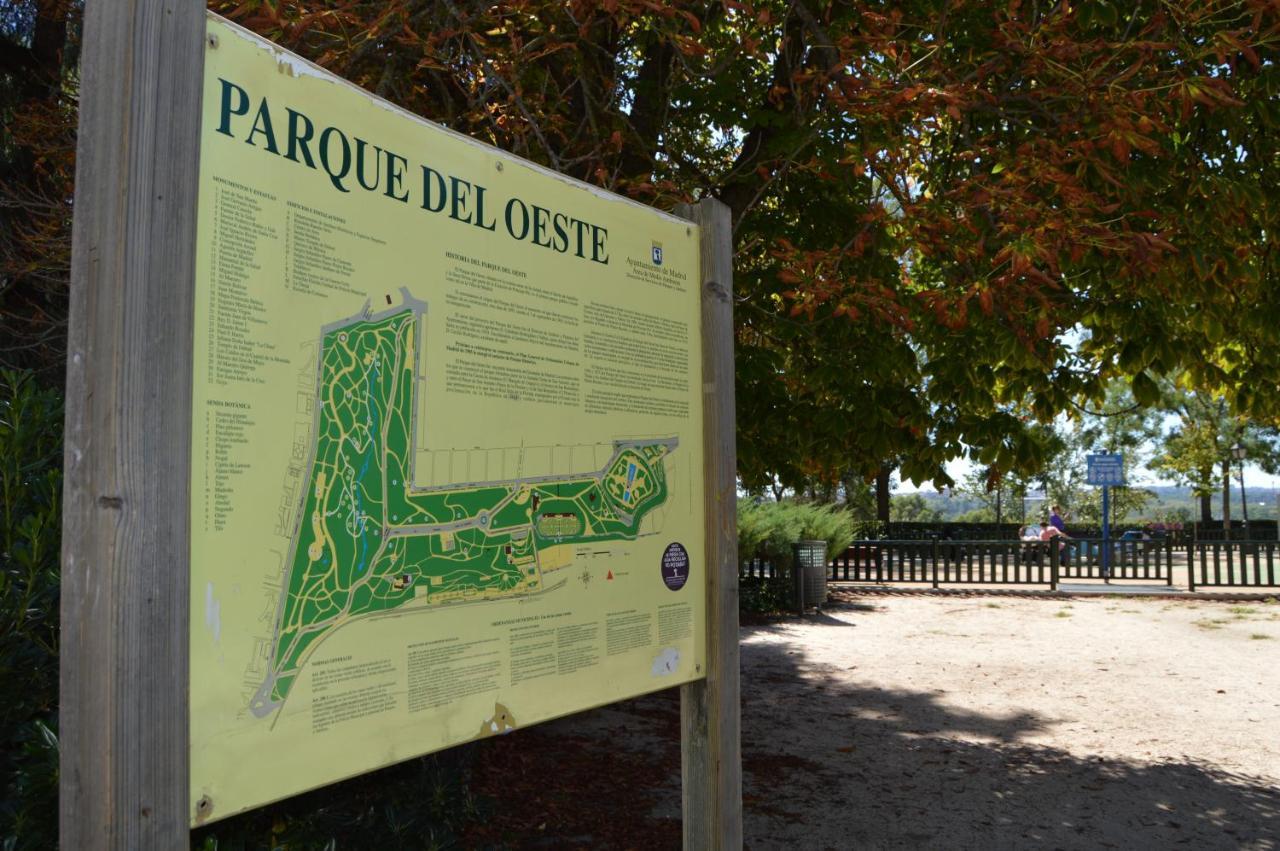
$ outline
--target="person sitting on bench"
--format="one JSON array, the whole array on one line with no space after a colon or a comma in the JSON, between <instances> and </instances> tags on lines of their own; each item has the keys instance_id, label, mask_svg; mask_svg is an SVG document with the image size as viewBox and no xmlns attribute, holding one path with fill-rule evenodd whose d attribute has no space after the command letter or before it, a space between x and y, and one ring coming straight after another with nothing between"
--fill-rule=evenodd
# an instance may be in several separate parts
<instances>
[{"instance_id":1,"label":"person sitting on bench","mask_svg":"<svg viewBox=\"0 0 1280 851\"><path fill-rule=\"evenodd\" d=\"M1047 521L1041 522L1040 537L1041 541L1051 541L1055 538L1070 540L1070 536L1060 529L1052 525ZM1068 564L1069 558L1069 551L1064 540L1059 540L1058 544L1060 556L1060 563L1064 566Z\"/></svg>"}]
</instances>

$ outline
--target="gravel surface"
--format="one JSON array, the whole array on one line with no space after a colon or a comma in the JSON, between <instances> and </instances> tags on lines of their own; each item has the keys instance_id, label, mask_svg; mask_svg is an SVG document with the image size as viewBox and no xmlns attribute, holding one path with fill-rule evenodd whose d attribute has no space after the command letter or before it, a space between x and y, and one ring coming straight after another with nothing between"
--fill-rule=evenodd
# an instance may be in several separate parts
<instances>
[{"instance_id":1,"label":"gravel surface","mask_svg":"<svg viewBox=\"0 0 1280 851\"><path fill-rule=\"evenodd\" d=\"M745 844L751 849L832 848L1099 848L1280 849L1280 605L1117 597L1066 600L1008 597L842 596L823 614L742 628L744 815ZM582 814L570 807L535 825L538 802L523 823L513 811L484 838L520 847L679 847L678 694L666 692L547 724L500 740L479 762L523 752L525 771L566 771L575 762L609 768L608 795L590 796Z\"/></svg>"}]
</instances>

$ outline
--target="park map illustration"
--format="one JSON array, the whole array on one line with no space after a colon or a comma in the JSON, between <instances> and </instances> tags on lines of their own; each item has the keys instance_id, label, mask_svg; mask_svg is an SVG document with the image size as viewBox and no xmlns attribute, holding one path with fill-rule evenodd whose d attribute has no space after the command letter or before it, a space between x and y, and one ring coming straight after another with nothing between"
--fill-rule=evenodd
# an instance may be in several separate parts
<instances>
[{"instance_id":1,"label":"park map illustration","mask_svg":"<svg viewBox=\"0 0 1280 851\"><path fill-rule=\"evenodd\" d=\"M448 603L493 600L542 592L549 572L569 565L575 544L636 539L645 516L667 500L668 488L664 458L677 447L675 438L613 442L613 454L601 470L424 488L413 486L412 459L419 354L419 326L427 307L403 289L403 304L378 314L365 313L322 328L311 459L302 508L290 549L265 678L249 704L254 716L266 717L282 706L305 663L322 640L356 619Z\"/></svg>"}]
</instances>

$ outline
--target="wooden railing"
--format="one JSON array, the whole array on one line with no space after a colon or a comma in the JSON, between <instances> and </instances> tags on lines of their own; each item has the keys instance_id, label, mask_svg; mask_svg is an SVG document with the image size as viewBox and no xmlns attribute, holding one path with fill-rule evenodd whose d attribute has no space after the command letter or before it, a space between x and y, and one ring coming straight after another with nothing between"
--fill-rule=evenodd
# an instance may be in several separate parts
<instances>
[{"instance_id":1,"label":"wooden railing","mask_svg":"<svg viewBox=\"0 0 1280 851\"><path fill-rule=\"evenodd\" d=\"M1280 587L1280 542L1273 540L1257 541L1198 541L1187 544L1188 578L1189 590L1194 591L1202 587Z\"/></svg>"},{"instance_id":2,"label":"wooden railing","mask_svg":"<svg viewBox=\"0 0 1280 851\"><path fill-rule=\"evenodd\" d=\"M1109 545L1110 559L1104 571L1102 540L1076 538L1052 543L996 540L889 540L857 541L830 561L829 579L834 581L890 583L989 585L1046 585L1055 590L1061 580L1082 579L1139 580L1172 583L1173 544L1169 539L1143 540L1112 540ZM768 558L755 558L742 563L740 574L744 577L781 578L782 570Z\"/></svg>"},{"instance_id":3,"label":"wooden railing","mask_svg":"<svg viewBox=\"0 0 1280 851\"><path fill-rule=\"evenodd\" d=\"M1143 581L1173 585L1175 553L1180 564L1183 551L1186 556L1187 584L1189 591L1205 588L1280 588L1280 542L1273 540L1231 541L1198 541L1176 546L1170 538L1110 541L1109 573L1104 573L1102 540L1094 538L1072 538L1059 547L1045 542L921 540L881 540L856 542L830 561L828 578L833 581L891 584L1045 586L1056 590L1061 582L1082 579L1105 579L1113 581ZM771 560L760 557L741 563L740 576L782 580L785 572Z\"/></svg>"}]
</instances>

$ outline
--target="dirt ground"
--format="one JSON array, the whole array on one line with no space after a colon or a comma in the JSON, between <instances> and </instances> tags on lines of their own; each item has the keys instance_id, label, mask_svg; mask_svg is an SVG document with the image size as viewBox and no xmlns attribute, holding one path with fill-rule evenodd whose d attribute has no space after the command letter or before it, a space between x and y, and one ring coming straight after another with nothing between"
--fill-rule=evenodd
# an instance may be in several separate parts
<instances>
[{"instance_id":1,"label":"dirt ground","mask_svg":"<svg viewBox=\"0 0 1280 851\"><path fill-rule=\"evenodd\" d=\"M1280 605L1117 597L1065 600L990 596L946 597L843 594L819 616L742 627L744 838L749 849L1010 848L1097 848L1280 849ZM679 704L677 692L665 692L551 723L496 741L476 758L477 787L500 788L503 803L468 842L516 847L679 848Z\"/></svg>"}]
</instances>

